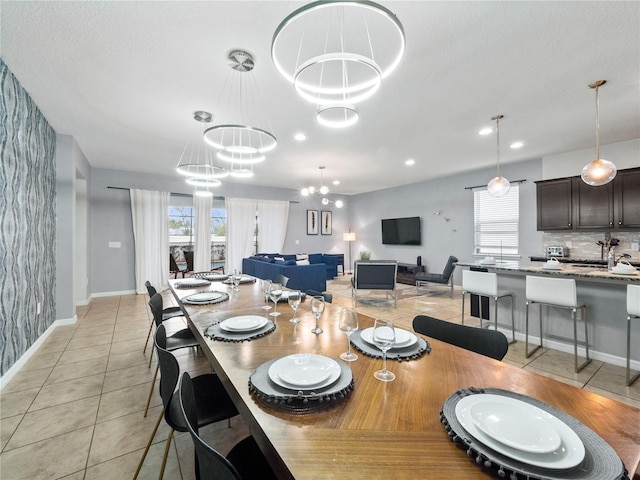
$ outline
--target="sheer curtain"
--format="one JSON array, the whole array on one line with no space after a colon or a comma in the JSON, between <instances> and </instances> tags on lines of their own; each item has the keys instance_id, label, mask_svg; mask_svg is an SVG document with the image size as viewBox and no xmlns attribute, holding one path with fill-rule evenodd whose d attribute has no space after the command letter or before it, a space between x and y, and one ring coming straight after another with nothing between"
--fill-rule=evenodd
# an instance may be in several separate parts
<instances>
[{"instance_id":1,"label":"sheer curtain","mask_svg":"<svg viewBox=\"0 0 640 480\"><path fill-rule=\"evenodd\" d=\"M280 253L284 244L288 221L289 205L289 201L261 200L257 200L258 222L258 244L260 252L275 253Z\"/></svg>"},{"instance_id":2,"label":"sheer curtain","mask_svg":"<svg viewBox=\"0 0 640 480\"><path fill-rule=\"evenodd\" d=\"M213 202L212 197L203 197L194 195L195 219L195 223L194 227L195 233L194 260L194 271L211 271L211 213Z\"/></svg>"},{"instance_id":3,"label":"sheer curtain","mask_svg":"<svg viewBox=\"0 0 640 480\"><path fill-rule=\"evenodd\" d=\"M147 280L160 291L168 286L169 266L169 242L168 221L169 193L143 190L131 189L130 193L135 251L135 271L136 293L141 294L148 293L144 284Z\"/></svg>"},{"instance_id":4,"label":"sheer curtain","mask_svg":"<svg viewBox=\"0 0 640 480\"><path fill-rule=\"evenodd\" d=\"M229 273L236 269L240 271L242 267L242 259L251 255L255 225L256 207L256 200L252 199L230 198L226 198L225 201L227 220L226 243L227 241L226 254L226 272Z\"/></svg>"}]
</instances>

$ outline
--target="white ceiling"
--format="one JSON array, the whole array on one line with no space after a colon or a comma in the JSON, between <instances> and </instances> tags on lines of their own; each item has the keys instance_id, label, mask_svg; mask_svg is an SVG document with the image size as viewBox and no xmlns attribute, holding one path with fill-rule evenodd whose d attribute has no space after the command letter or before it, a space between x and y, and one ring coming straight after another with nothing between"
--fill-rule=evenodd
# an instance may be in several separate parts
<instances>
[{"instance_id":1,"label":"white ceiling","mask_svg":"<svg viewBox=\"0 0 640 480\"><path fill-rule=\"evenodd\" d=\"M324 181L341 180L332 192L352 194L416 182L496 164L495 134L483 137L476 134L496 113L506 116L501 123L501 162L509 163L585 148L595 148L595 95L586 85L601 78L609 81L600 91L601 144L640 138L640 2L593 2L383 1L402 21L407 39L406 56L396 71L384 81L376 95L360 105L361 122L346 130L330 130L314 123L315 107L298 97L293 87L278 74L270 58L271 37L279 23L305 1L165 1L161 2L69 1L0 1L1 28L0 55L58 133L73 135L93 167L174 175L181 152L198 127L192 117L195 110L208 110L220 119L224 109L222 95L230 71L225 59L230 50L240 48L252 52L257 63L253 74L260 93L257 106L266 113L279 145L265 162L254 167L255 177L242 183L293 188L319 180L318 166L326 165ZM525 142L523 149L510 150L507 146L516 139ZM296 142L292 135L300 130L308 136L304 143ZM408 157L417 160L414 167L403 166Z\"/></svg>"}]
</instances>

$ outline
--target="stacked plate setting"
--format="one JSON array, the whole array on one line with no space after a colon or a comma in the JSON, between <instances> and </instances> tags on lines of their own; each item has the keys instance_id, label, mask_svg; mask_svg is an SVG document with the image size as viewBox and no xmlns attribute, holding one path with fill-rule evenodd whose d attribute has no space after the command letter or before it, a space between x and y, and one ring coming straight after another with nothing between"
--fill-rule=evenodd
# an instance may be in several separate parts
<instances>
[{"instance_id":1,"label":"stacked plate setting","mask_svg":"<svg viewBox=\"0 0 640 480\"><path fill-rule=\"evenodd\" d=\"M467 433L487 447L512 459L537 467L560 470L573 468L582 462L585 456L585 448L581 439L571 428L558 418L535 406L514 398L491 394L477 394L462 398L455 406L455 416Z\"/></svg>"},{"instance_id":2,"label":"stacked plate setting","mask_svg":"<svg viewBox=\"0 0 640 480\"><path fill-rule=\"evenodd\" d=\"M246 333L261 329L267 325L269 321L263 317L255 315L245 315L234 317L222 321L219 325L221 330L231 333Z\"/></svg>"},{"instance_id":3,"label":"stacked plate setting","mask_svg":"<svg viewBox=\"0 0 640 480\"><path fill-rule=\"evenodd\" d=\"M196 287L209 285L210 281L205 279L195 278L187 278L181 280L174 285L178 288L192 288Z\"/></svg>"},{"instance_id":4,"label":"stacked plate setting","mask_svg":"<svg viewBox=\"0 0 640 480\"><path fill-rule=\"evenodd\" d=\"M335 360L321 355L313 354L293 354L279 359L272 363L268 370L269 379L277 385L283 388L294 391L321 389L328 387L334 383L340 378L341 372L340 366Z\"/></svg>"},{"instance_id":5,"label":"stacked plate setting","mask_svg":"<svg viewBox=\"0 0 640 480\"><path fill-rule=\"evenodd\" d=\"M416 335L406 330L395 328L395 345L389 350L399 349L409 347L415 344L418 339ZM366 342L371 345L375 346L375 343L373 339L373 327L369 328L363 329L360 333L362 340Z\"/></svg>"},{"instance_id":6,"label":"stacked plate setting","mask_svg":"<svg viewBox=\"0 0 640 480\"><path fill-rule=\"evenodd\" d=\"M219 292L202 292L200 293L192 294L182 299L182 303L195 304L206 304L217 301L227 294Z\"/></svg>"}]
</instances>

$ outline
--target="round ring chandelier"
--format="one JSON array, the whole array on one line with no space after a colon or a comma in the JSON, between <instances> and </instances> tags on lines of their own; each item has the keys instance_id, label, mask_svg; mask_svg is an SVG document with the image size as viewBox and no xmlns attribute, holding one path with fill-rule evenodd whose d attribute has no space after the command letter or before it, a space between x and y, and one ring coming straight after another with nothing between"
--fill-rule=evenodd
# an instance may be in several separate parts
<instances>
[{"instance_id":1,"label":"round ring chandelier","mask_svg":"<svg viewBox=\"0 0 640 480\"><path fill-rule=\"evenodd\" d=\"M187 141L180 157L176 170L180 174L188 177L191 179L219 179L227 177L229 173L227 170L214 164L211 154L202 141L200 130L194 140ZM213 117L211 113L204 111L195 111L194 118L197 122L204 123L210 123Z\"/></svg>"},{"instance_id":2,"label":"round ring chandelier","mask_svg":"<svg viewBox=\"0 0 640 480\"><path fill-rule=\"evenodd\" d=\"M371 97L379 88L382 81L396 69L404 55L406 44L404 29L397 17L389 9L370 1L352 1L336 0L312 2L294 11L279 24L272 38L271 55L276 68L284 78L293 84L298 94L304 99L317 105L316 120L323 125L335 128L343 128L354 124L359 118L354 105ZM341 109L335 120L333 115Z\"/></svg>"}]
</instances>

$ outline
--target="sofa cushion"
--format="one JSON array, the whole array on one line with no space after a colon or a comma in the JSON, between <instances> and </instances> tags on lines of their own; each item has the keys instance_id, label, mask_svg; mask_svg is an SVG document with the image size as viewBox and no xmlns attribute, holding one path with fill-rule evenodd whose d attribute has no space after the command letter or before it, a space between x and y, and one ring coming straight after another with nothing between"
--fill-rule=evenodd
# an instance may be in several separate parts
<instances>
[{"instance_id":1,"label":"sofa cushion","mask_svg":"<svg viewBox=\"0 0 640 480\"><path fill-rule=\"evenodd\" d=\"M310 265L310 264L308 259L302 259L295 262L298 265Z\"/></svg>"}]
</instances>

